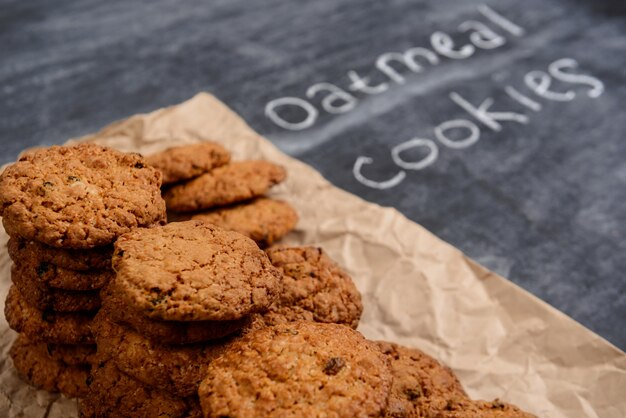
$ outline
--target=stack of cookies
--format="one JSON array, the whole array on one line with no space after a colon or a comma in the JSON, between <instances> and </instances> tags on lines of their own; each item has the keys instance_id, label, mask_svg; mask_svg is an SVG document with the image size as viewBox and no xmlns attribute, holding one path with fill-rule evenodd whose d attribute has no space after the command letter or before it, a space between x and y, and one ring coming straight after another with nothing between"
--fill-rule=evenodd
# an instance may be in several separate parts
<instances>
[{"instance_id":1,"label":"stack of cookies","mask_svg":"<svg viewBox=\"0 0 626 418\"><path fill-rule=\"evenodd\" d=\"M116 241L113 262L117 274L102 293L103 305L94 322L94 332L98 347L88 393L80 402L81 416L159 416L163 414L172 417L201 416L198 398L198 387L210 364L244 335L269 326L300 320L341 323L353 327L357 326L362 310L360 295L350 277L319 249L314 247L274 248L265 253L251 240L241 234L223 229L202 221L190 220L147 230L136 230L123 235Z\"/></svg>"},{"instance_id":2,"label":"stack of cookies","mask_svg":"<svg viewBox=\"0 0 626 418\"><path fill-rule=\"evenodd\" d=\"M164 195L169 213L170 222L174 220L200 219L245 235L257 242L261 247L269 246L294 228L298 220L297 214L288 203L263 196L271 187L283 181L286 177L286 171L281 166L265 161L249 161L231 162L229 153L219 144L205 142L198 144L170 148L162 152L148 157L149 164L162 171L164 180Z\"/></svg>"},{"instance_id":3,"label":"stack of cookies","mask_svg":"<svg viewBox=\"0 0 626 418\"><path fill-rule=\"evenodd\" d=\"M273 267L265 253L251 240L238 233L224 230L200 221L185 221L151 229L137 229L121 236L115 244L113 264L117 274L102 293L103 306L96 319L94 329L98 350L88 393L81 401L82 416L159 416L163 414L172 417L201 415L197 398L197 388L211 360L219 355L224 348L224 339L248 325L254 314L265 311L276 298L280 288L280 272Z\"/></svg>"},{"instance_id":4,"label":"stack of cookies","mask_svg":"<svg viewBox=\"0 0 626 418\"><path fill-rule=\"evenodd\" d=\"M134 228L154 226L165 221L165 206L160 194L160 172L148 166L140 155L123 153L92 144L82 144L70 147L52 147L28 152L0 175L0 211L5 229L10 236L8 250L13 263L11 274L13 285L9 291L5 306L5 315L10 326L20 334L11 350L14 365L27 381L37 387L74 397L85 393L90 360L97 348L89 326L101 303L98 291L115 276L111 266L112 244L119 235Z\"/></svg>"}]
</instances>

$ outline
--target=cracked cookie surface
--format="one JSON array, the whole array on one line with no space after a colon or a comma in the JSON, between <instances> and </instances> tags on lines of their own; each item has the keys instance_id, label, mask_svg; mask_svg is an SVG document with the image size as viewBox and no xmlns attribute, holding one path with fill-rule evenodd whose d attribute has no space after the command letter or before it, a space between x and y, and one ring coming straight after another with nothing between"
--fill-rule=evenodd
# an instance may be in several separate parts
<instances>
[{"instance_id":1,"label":"cracked cookie surface","mask_svg":"<svg viewBox=\"0 0 626 418\"><path fill-rule=\"evenodd\" d=\"M164 196L168 209L177 212L191 212L239 202L263 195L273 186L283 181L286 177L285 168L267 161L256 160L236 162L217 168L186 183L174 186L167 191Z\"/></svg>"},{"instance_id":2,"label":"cracked cookie surface","mask_svg":"<svg viewBox=\"0 0 626 418\"><path fill-rule=\"evenodd\" d=\"M140 311L130 306L113 295L105 289L101 292L102 302L102 311L106 311L109 316L119 323L129 327L156 343L175 345L189 344L219 339L232 334L247 326L250 322L252 315L237 320L227 321L166 321L147 317Z\"/></svg>"},{"instance_id":3,"label":"cracked cookie surface","mask_svg":"<svg viewBox=\"0 0 626 418\"><path fill-rule=\"evenodd\" d=\"M226 164L230 161L230 154L225 148L218 144L213 142L205 142L201 143L172 147L158 153L147 156L146 160L150 166L157 168L162 173L164 186L193 178Z\"/></svg>"},{"instance_id":4,"label":"cracked cookie surface","mask_svg":"<svg viewBox=\"0 0 626 418\"><path fill-rule=\"evenodd\" d=\"M140 418L166 417L171 418L198 418L202 417L196 397L184 398L175 397L167 392L145 386L138 381L120 371L113 362L102 359L98 359L92 367L87 393L79 401L79 413L81 417Z\"/></svg>"},{"instance_id":5,"label":"cracked cookie surface","mask_svg":"<svg viewBox=\"0 0 626 418\"><path fill-rule=\"evenodd\" d=\"M204 377L207 365L224 351L225 345L220 341L181 345L168 345L156 343L129 328L114 322L108 317L104 311L100 311L94 321L94 334L97 342L99 354L112 360L120 370L144 384L164 390L180 397L188 397L196 394L200 382Z\"/></svg>"},{"instance_id":6,"label":"cracked cookie surface","mask_svg":"<svg viewBox=\"0 0 626 418\"><path fill-rule=\"evenodd\" d=\"M175 321L216 321L240 319L252 313L266 310L276 297L279 290L281 275L272 265L264 252L251 240L238 233L225 230L201 221L189 221L169 224L163 227L135 230L122 236L116 241L113 264L118 276L108 285L114 295L150 318Z\"/></svg>"},{"instance_id":7,"label":"cracked cookie surface","mask_svg":"<svg viewBox=\"0 0 626 418\"><path fill-rule=\"evenodd\" d=\"M393 381L387 414L387 417L405 418L418 417L427 417L433 411L443 410L450 401L458 398L463 399L468 399L466 394L459 381L450 368L443 365L420 350L401 346L393 343L380 341L376 343L389 358L393 377Z\"/></svg>"},{"instance_id":8,"label":"cracked cookie surface","mask_svg":"<svg viewBox=\"0 0 626 418\"><path fill-rule=\"evenodd\" d=\"M194 215L191 219L203 220L226 229L238 232L252 239L263 247L269 246L292 230L298 221L298 215L288 203L278 200L262 197L230 207L227 207L204 213Z\"/></svg>"},{"instance_id":9,"label":"cracked cookie surface","mask_svg":"<svg viewBox=\"0 0 626 418\"><path fill-rule=\"evenodd\" d=\"M290 417L313 416L356 417L383 417L391 384L391 377L386 356L381 353L378 347L350 328L342 325L300 321L261 329L250 333L233 343L221 357L209 364L206 377L200 385L199 394L201 406L205 416L263 417L278 416Z\"/></svg>"},{"instance_id":10,"label":"cracked cookie surface","mask_svg":"<svg viewBox=\"0 0 626 418\"><path fill-rule=\"evenodd\" d=\"M38 241L53 247L84 249L111 244L117 236L133 228L151 225L165 220L165 205L160 193L161 173L149 166L139 154L129 154L93 144L84 143L73 146L54 146L25 153L17 162L7 167L0 176L0 211L6 231L10 235Z\"/></svg>"},{"instance_id":11,"label":"cracked cookie surface","mask_svg":"<svg viewBox=\"0 0 626 418\"><path fill-rule=\"evenodd\" d=\"M265 250L271 262L283 274L282 291L278 299L262 317L264 322L269 325L298 320L306 320L320 322L344 324L356 329L363 310L361 296L350 276L325 254L320 247L276 247Z\"/></svg>"}]
</instances>

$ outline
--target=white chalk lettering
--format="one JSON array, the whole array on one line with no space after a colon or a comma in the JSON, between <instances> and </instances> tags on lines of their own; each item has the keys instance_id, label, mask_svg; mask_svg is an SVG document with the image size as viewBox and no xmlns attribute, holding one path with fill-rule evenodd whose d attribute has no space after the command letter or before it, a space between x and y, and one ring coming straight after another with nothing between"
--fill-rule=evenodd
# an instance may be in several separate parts
<instances>
[{"instance_id":1,"label":"white chalk lettering","mask_svg":"<svg viewBox=\"0 0 626 418\"><path fill-rule=\"evenodd\" d=\"M439 63L439 59L435 53L425 48L420 47L416 47L408 50L403 53L393 52L383 54L377 58L376 67L393 81L399 84L405 84L405 78L388 63L391 61L396 61L405 64L411 71L416 73L420 72L424 69L417 61L417 57L423 57L432 65L436 65Z\"/></svg>"},{"instance_id":2,"label":"white chalk lettering","mask_svg":"<svg viewBox=\"0 0 626 418\"><path fill-rule=\"evenodd\" d=\"M546 73L542 71L531 71L524 76L524 81L528 88L532 90L537 95L544 98L555 101L570 101L574 99L576 95L574 91L570 90L563 93L549 90L549 88L552 82L552 78Z\"/></svg>"},{"instance_id":3,"label":"white chalk lettering","mask_svg":"<svg viewBox=\"0 0 626 418\"><path fill-rule=\"evenodd\" d=\"M480 130L477 125L470 121L463 119L456 119L444 122L435 127L434 129L436 137L441 143L450 148L457 149L461 149L469 147L478 141L480 137ZM464 129L468 130L469 135L460 140L454 140L447 136L445 132L453 129Z\"/></svg>"},{"instance_id":4,"label":"white chalk lettering","mask_svg":"<svg viewBox=\"0 0 626 418\"><path fill-rule=\"evenodd\" d=\"M519 92L518 90L511 86L505 86L505 92L513 99L524 106L536 112L541 111L542 107L540 103L533 100Z\"/></svg>"},{"instance_id":5,"label":"white chalk lettering","mask_svg":"<svg viewBox=\"0 0 626 418\"><path fill-rule=\"evenodd\" d=\"M388 90L388 83L383 82L375 86L369 84L371 79L368 77L360 77L356 71L351 70L347 74L350 79L352 83L348 87L351 91L362 92L368 94L378 94Z\"/></svg>"},{"instance_id":6,"label":"white chalk lettering","mask_svg":"<svg viewBox=\"0 0 626 418\"><path fill-rule=\"evenodd\" d=\"M521 27L512 22L503 16L496 12L488 6L484 4L478 6L478 10L481 14L492 22L508 32L518 37L525 35L525 30Z\"/></svg>"},{"instance_id":7,"label":"white chalk lettering","mask_svg":"<svg viewBox=\"0 0 626 418\"><path fill-rule=\"evenodd\" d=\"M506 43L506 39L495 32L483 23L478 21L471 20L462 23L459 27L459 31L465 32L473 30L469 37L471 42L477 47L483 49L493 49L501 46Z\"/></svg>"},{"instance_id":8,"label":"white chalk lettering","mask_svg":"<svg viewBox=\"0 0 626 418\"><path fill-rule=\"evenodd\" d=\"M450 97L454 102L465 110L478 120L494 131L501 131L502 127L499 121L512 121L527 125L529 119L526 115L512 112L490 112L489 109L493 104L494 102L492 98L487 98L477 107L473 105L457 93L455 92L450 93Z\"/></svg>"},{"instance_id":9,"label":"white chalk lettering","mask_svg":"<svg viewBox=\"0 0 626 418\"><path fill-rule=\"evenodd\" d=\"M414 138L392 148L391 153L393 160L399 167L410 170L420 170L425 168L434 163L438 156L438 147L431 139ZM410 162L403 160L400 156L401 152L418 147L424 147L428 150L428 154L423 158L417 161Z\"/></svg>"},{"instance_id":10,"label":"white chalk lettering","mask_svg":"<svg viewBox=\"0 0 626 418\"><path fill-rule=\"evenodd\" d=\"M276 124L284 129L295 130L302 130L311 127L317 119L318 115L317 109L308 102L298 97L284 97L282 98L274 99L266 104L265 111L265 115ZM307 114L306 118L300 122L290 122L282 118L277 112L277 108L282 107L283 106L296 106L304 110Z\"/></svg>"},{"instance_id":11,"label":"white chalk lettering","mask_svg":"<svg viewBox=\"0 0 626 418\"><path fill-rule=\"evenodd\" d=\"M331 93L322 100L322 107L329 113L338 114L348 112L356 107L357 99L349 93L338 87L330 83L318 83L309 87L306 92L306 96L309 98L313 98L318 92L324 91L328 91ZM341 104L336 104L336 102L341 102Z\"/></svg>"},{"instance_id":12,"label":"white chalk lettering","mask_svg":"<svg viewBox=\"0 0 626 418\"><path fill-rule=\"evenodd\" d=\"M353 167L353 175L359 182L368 187L381 190L392 188L398 185L405 179L406 175L405 171L400 171L390 179L385 181L379 182L368 179L362 175L361 171L363 166L369 164L373 164L373 159L368 157L359 156L356 161Z\"/></svg>"},{"instance_id":13,"label":"white chalk lettering","mask_svg":"<svg viewBox=\"0 0 626 418\"><path fill-rule=\"evenodd\" d=\"M604 91L604 84L598 79L589 75L567 73L562 71L564 69L575 69L579 66L576 60L569 58L564 58L556 61L549 65L548 70L553 77L561 81L576 84L582 84L590 86L591 88L587 93L588 96L592 98L598 98Z\"/></svg>"},{"instance_id":14,"label":"white chalk lettering","mask_svg":"<svg viewBox=\"0 0 626 418\"><path fill-rule=\"evenodd\" d=\"M434 50L441 55L453 59L464 59L470 57L475 51L475 47L469 44L462 46L459 50L454 50L454 42L450 36L443 32L437 31L432 34L430 38L431 44Z\"/></svg>"}]
</instances>

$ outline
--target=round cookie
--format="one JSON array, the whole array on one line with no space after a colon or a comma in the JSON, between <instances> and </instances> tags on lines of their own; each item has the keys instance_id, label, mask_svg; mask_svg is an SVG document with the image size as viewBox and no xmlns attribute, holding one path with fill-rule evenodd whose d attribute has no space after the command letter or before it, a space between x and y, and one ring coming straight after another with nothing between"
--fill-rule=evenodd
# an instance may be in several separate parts
<instances>
[{"instance_id":1,"label":"round cookie","mask_svg":"<svg viewBox=\"0 0 626 418\"><path fill-rule=\"evenodd\" d=\"M117 369L112 362L103 360L93 365L88 382L89 389L79 402L80 417L137 418L144 418L163 417L174 418L201 417L197 399L191 398L178 398L166 392L145 386Z\"/></svg>"},{"instance_id":2,"label":"round cookie","mask_svg":"<svg viewBox=\"0 0 626 418\"><path fill-rule=\"evenodd\" d=\"M163 185L167 185L194 178L215 168L227 164L230 160L230 154L225 148L218 144L213 142L204 142L196 144L172 147L161 152L145 157L148 164L156 168L162 173L163 181Z\"/></svg>"},{"instance_id":3,"label":"round cookie","mask_svg":"<svg viewBox=\"0 0 626 418\"><path fill-rule=\"evenodd\" d=\"M13 283L27 303L40 310L52 310L58 312L87 312L97 310L100 306L100 299L98 291L71 291L52 288L43 288L36 282L29 279L20 266L14 264L11 268L11 278Z\"/></svg>"},{"instance_id":4,"label":"round cookie","mask_svg":"<svg viewBox=\"0 0 626 418\"><path fill-rule=\"evenodd\" d=\"M290 205L282 201L262 197L251 201L205 213L194 215L192 219L202 220L226 229L238 232L250 238L263 247L269 246L292 230L298 221L297 213Z\"/></svg>"},{"instance_id":5,"label":"round cookie","mask_svg":"<svg viewBox=\"0 0 626 418\"><path fill-rule=\"evenodd\" d=\"M23 298L15 286L10 287L5 304L4 313L10 327L14 330L27 336L31 341L40 341L58 344L96 344L90 329L94 314L76 313L61 313L49 311L42 311L28 304Z\"/></svg>"},{"instance_id":6,"label":"round cookie","mask_svg":"<svg viewBox=\"0 0 626 418\"><path fill-rule=\"evenodd\" d=\"M247 326L252 316L230 321L197 321L189 322L156 320L146 316L141 312L125 303L107 287L101 291L102 305L101 311L105 311L106 315L138 332L158 344L167 344L174 345L189 344L219 339L232 334Z\"/></svg>"},{"instance_id":7,"label":"round cookie","mask_svg":"<svg viewBox=\"0 0 626 418\"><path fill-rule=\"evenodd\" d=\"M112 269L104 270L96 270L88 272L81 272L65 269L46 262L34 263L30 264L32 260L22 260L18 261L14 259L16 275L21 276L22 280L28 281L35 285L46 292L56 289L75 291L84 291L97 290L101 288L116 275Z\"/></svg>"},{"instance_id":8,"label":"round cookie","mask_svg":"<svg viewBox=\"0 0 626 418\"><path fill-rule=\"evenodd\" d=\"M453 371L418 349L403 347L396 344L381 341L376 343L390 360L393 380L387 413L387 417L424 417L444 409L448 403L456 399L469 399Z\"/></svg>"},{"instance_id":9,"label":"round cookie","mask_svg":"<svg viewBox=\"0 0 626 418\"><path fill-rule=\"evenodd\" d=\"M106 358L110 358L120 370L146 385L157 388L179 397L188 397L196 394L200 381L204 378L207 364L221 354L225 347L221 341L213 343L204 343L174 346L155 343L138 333L113 321L101 310L94 320L94 334L97 342L99 354Z\"/></svg>"},{"instance_id":10,"label":"round cookie","mask_svg":"<svg viewBox=\"0 0 626 418\"><path fill-rule=\"evenodd\" d=\"M198 392L203 412L206 417L228 416L255 417L286 416L381 417L387 404L391 380L387 359L374 344L367 341L362 335L346 326L302 321L265 328L248 334L232 344L223 355L209 364L206 378L202 382Z\"/></svg>"},{"instance_id":11,"label":"round cookie","mask_svg":"<svg viewBox=\"0 0 626 418\"><path fill-rule=\"evenodd\" d=\"M238 233L221 229L213 225L199 221L186 221L149 229L137 229L121 236L116 242L113 263L117 275L110 285L111 291L123 301L139 310L151 318L176 321L219 321L240 319L252 313L266 310L276 297L280 286L280 274L271 264L265 253L251 240Z\"/></svg>"},{"instance_id":12,"label":"round cookie","mask_svg":"<svg viewBox=\"0 0 626 418\"><path fill-rule=\"evenodd\" d=\"M48 354L45 345L33 343L23 336L19 335L10 349L10 356L16 369L25 381L31 385L52 392L59 392L69 397L79 397L85 395L87 391L87 379L89 375L89 367L71 366L57 360L52 359Z\"/></svg>"},{"instance_id":13,"label":"round cookie","mask_svg":"<svg viewBox=\"0 0 626 418\"><path fill-rule=\"evenodd\" d=\"M266 250L272 264L283 273L283 289L278 299L262 317L267 326L297 320L306 320L320 322L344 324L356 329L358 325L363 308L360 294L349 275L344 271L319 248L315 247L277 247Z\"/></svg>"},{"instance_id":14,"label":"round cookie","mask_svg":"<svg viewBox=\"0 0 626 418\"><path fill-rule=\"evenodd\" d=\"M113 249L112 246L103 247L90 250L68 250L52 247L30 240L22 240L18 238L11 237L8 242L7 247L11 259L21 262L33 265L37 265L41 263L48 263L66 269L76 271L101 270L111 268L111 261Z\"/></svg>"},{"instance_id":15,"label":"round cookie","mask_svg":"<svg viewBox=\"0 0 626 418\"><path fill-rule=\"evenodd\" d=\"M149 166L139 154L128 154L93 144L84 143L74 146L55 146L26 153L17 162L6 168L0 176L0 211L5 229L9 235L37 241L55 247L85 249L111 244L117 237L133 228L146 226L165 221L165 206L160 194L161 174L155 169Z\"/></svg>"},{"instance_id":16,"label":"round cookie","mask_svg":"<svg viewBox=\"0 0 626 418\"><path fill-rule=\"evenodd\" d=\"M186 183L174 186L167 191L164 196L168 209L177 212L191 212L239 202L263 195L273 186L283 181L286 177L286 172L284 168L268 161L246 161L233 163L217 168Z\"/></svg>"}]
</instances>

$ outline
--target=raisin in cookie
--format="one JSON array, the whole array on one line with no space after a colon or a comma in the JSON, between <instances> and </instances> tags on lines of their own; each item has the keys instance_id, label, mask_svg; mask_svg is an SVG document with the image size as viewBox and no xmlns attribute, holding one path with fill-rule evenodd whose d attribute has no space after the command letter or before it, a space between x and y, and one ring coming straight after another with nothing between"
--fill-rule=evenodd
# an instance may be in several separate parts
<instances>
[{"instance_id":1,"label":"raisin in cookie","mask_svg":"<svg viewBox=\"0 0 626 418\"><path fill-rule=\"evenodd\" d=\"M236 320L253 313L266 310L278 294L281 275L272 265L264 252L251 240L238 233L224 230L213 225L196 220L169 224L163 227L135 230L123 235L116 241L113 265L118 275L110 284L112 292L129 305L141 311L150 318L175 321Z\"/></svg>"},{"instance_id":2,"label":"raisin in cookie","mask_svg":"<svg viewBox=\"0 0 626 418\"><path fill-rule=\"evenodd\" d=\"M7 246L10 257L14 260L26 263L33 264L48 263L66 269L76 271L102 270L111 268L111 259L113 250L112 246L107 246L89 250L68 250L47 246L38 242L30 240L22 240L18 238L11 237L8 242Z\"/></svg>"},{"instance_id":3,"label":"raisin in cookie","mask_svg":"<svg viewBox=\"0 0 626 418\"><path fill-rule=\"evenodd\" d=\"M28 304L23 298L15 286L10 287L5 305L5 316L10 327L14 330L27 336L33 341L41 341L59 344L95 344L91 331L91 324L93 320L93 314L87 313L60 313L47 310L42 311Z\"/></svg>"},{"instance_id":4,"label":"raisin in cookie","mask_svg":"<svg viewBox=\"0 0 626 418\"><path fill-rule=\"evenodd\" d=\"M357 332L346 326L302 321L265 328L248 334L232 344L222 356L209 364L206 379L200 384L199 395L204 416L211 417L223 416L256 417L290 416L378 417L383 416L391 384L391 377L386 356L374 344L369 342Z\"/></svg>"},{"instance_id":5,"label":"raisin in cookie","mask_svg":"<svg viewBox=\"0 0 626 418\"><path fill-rule=\"evenodd\" d=\"M66 248L85 249L111 244L117 236L133 228L151 225L165 220L165 206L160 194L161 174L155 169L149 166L139 154L128 154L93 144L85 143L73 146L55 146L27 153L0 175L0 213L8 235L39 241L49 246Z\"/></svg>"}]
</instances>

